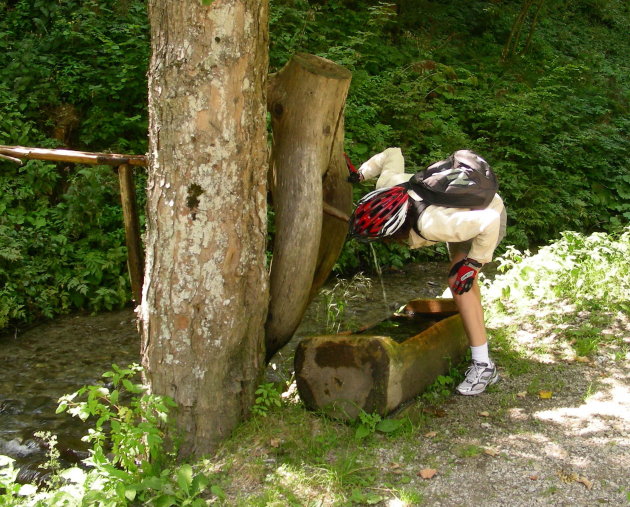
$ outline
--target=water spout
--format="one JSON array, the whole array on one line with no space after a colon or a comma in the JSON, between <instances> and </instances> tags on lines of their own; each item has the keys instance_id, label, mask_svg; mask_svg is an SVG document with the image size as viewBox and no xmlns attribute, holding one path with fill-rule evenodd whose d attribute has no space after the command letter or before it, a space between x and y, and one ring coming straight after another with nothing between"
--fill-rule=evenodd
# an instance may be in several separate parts
<instances>
[{"instance_id":1,"label":"water spout","mask_svg":"<svg viewBox=\"0 0 630 507\"><path fill-rule=\"evenodd\" d=\"M388 299L384 283L382 274L382 270L377 258L375 249L372 243L369 243L370 248L372 255L376 271L379 278L380 283L382 291L384 305L385 305L386 314L389 314L390 310L389 306Z\"/></svg>"}]
</instances>

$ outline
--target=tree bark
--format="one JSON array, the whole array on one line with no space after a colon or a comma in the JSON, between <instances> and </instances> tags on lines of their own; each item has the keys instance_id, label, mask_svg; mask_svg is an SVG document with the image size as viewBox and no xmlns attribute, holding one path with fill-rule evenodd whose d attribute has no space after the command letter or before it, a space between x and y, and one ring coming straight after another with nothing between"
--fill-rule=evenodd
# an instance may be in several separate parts
<instances>
[{"instance_id":1,"label":"tree bark","mask_svg":"<svg viewBox=\"0 0 630 507\"><path fill-rule=\"evenodd\" d=\"M208 6L197 0L149 0L152 41L152 56L149 74L150 156L147 203L147 231L145 279L141 309L142 333L142 360L151 392L170 396L178 403L177 422L183 438L181 455L201 455L211 451L247 414L264 369L264 327L268 298L268 282L265 263L267 171L266 82L268 59L268 0L220 0Z\"/></svg>"},{"instance_id":2,"label":"tree bark","mask_svg":"<svg viewBox=\"0 0 630 507\"><path fill-rule=\"evenodd\" d=\"M329 180L334 195L339 187L340 163L343 148L338 137L343 140L343 111L351 77L348 70L328 60L311 55L299 54L293 57L285 67L274 76L270 86L268 103L272 118L273 146L271 161L271 186L276 228L270 277L270 301L266 332L267 360L290 340L301 320L309 302L314 278L321 279L321 273L316 274L319 257L328 258L332 249L329 244L320 251L320 241L323 231L323 197L322 178ZM327 192L330 204L344 211L349 209L344 198L339 203ZM339 228L337 224L331 227L338 233ZM345 193L350 192L350 187L346 184ZM336 247L338 239L331 242ZM337 219L330 217L326 222ZM330 227L326 225L327 235Z\"/></svg>"}]
</instances>

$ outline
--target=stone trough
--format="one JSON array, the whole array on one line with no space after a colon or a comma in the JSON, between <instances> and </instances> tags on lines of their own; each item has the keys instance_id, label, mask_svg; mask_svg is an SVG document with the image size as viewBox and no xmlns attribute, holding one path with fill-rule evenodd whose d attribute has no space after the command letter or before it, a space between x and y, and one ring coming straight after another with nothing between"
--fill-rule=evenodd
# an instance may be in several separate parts
<instances>
[{"instance_id":1,"label":"stone trough","mask_svg":"<svg viewBox=\"0 0 630 507\"><path fill-rule=\"evenodd\" d=\"M439 375L446 374L451 366L462 361L468 349L468 341L453 299L413 299L400 312L385 320L362 330L337 334L307 337L300 342L295 352L295 370L298 392L307 407L324 412L333 417L349 420L355 419L362 410L384 416L420 393L436 380Z\"/></svg>"}]
</instances>

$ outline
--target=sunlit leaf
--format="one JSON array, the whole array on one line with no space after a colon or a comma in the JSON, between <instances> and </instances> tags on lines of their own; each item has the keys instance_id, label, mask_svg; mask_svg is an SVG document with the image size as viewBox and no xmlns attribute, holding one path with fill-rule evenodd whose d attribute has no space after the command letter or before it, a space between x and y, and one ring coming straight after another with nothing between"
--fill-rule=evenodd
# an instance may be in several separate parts
<instances>
[{"instance_id":1,"label":"sunlit leaf","mask_svg":"<svg viewBox=\"0 0 630 507\"><path fill-rule=\"evenodd\" d=\"M187 491L192 483L192 479L193 473L192 467L188 464L183 464L180 468L177 473L177 480L179 485L182 490Z\"/></svg>"},{"instance_id":2,"label":"sunlit leaf","mask_svg":"<svg viewBox=\"0 0 630 507\"><path fill-rule=\"evenodd\" d=\"M37 488L35 485L31 484L25 484L20 487L20 488L18 492L18 495L23 496L29 496L34 494L37 492Z\"/></svg>"}]
</instances>

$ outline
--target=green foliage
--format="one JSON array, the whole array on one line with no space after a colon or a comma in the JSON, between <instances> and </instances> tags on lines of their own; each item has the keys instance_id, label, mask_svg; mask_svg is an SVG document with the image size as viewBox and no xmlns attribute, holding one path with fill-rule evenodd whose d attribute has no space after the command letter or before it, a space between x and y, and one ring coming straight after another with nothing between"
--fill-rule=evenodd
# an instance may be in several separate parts
<instances>
[{"instance_id":1,"label":"green foliage","mask_svg":"<svg viewBox=\"0 0 630 507\"><path fill-rule=\"evenodd\" d=\"M451 396L453 392L453 389L456 383L456 379L461 378L461 374L458 373L457 370L451 369L448 375L439 375L433 383L422 393L421 398L423 401L433 404L438 404Z\"/></svg>"},{"instance_id":2,"label":"green foliage","mask_svg":"<svg viewBox=\"0 0 630 507\"><path fill-rule=\"evenodd\" d=\"M526 52L519 46L516 56L504 63L500 54L521 4L517 2L501 4L459 1L444 3L422 1L407 9L401 5L397 16L391 2L356 2L349 6L340 1L316 2L275 0L272 11L271 62L273 70L282 66L294 51L307 51L329 58L349 68L354 74L346 106L346 150L357 165L388 146L402 146L410 173L463 147L477 150L489 160L498 173L509 216L507 243L522 248L543 244L569 229L587 232L618 229L630 216L630 190L624 155L628 150L628 109L627 34L630 24L627 6L620 0L610 0L603 9L601 3L584 0L545 8ZM372 253L366 245L349 241L335 269L344 272L371 267ZM380 264L393 266L430 255L444 256L444 250L413 256L391 245L380 245L376 251ZM369 184L355 187L355 200L369 190Z\"/></svg>"},{"instance_id":3,"label":"green foliage","mask_svg":"<svg viewBox=\"0 0 630 507\"><path fill-rule=\"evenodd\" d=\"M513 307L515 311L526 311L528 305L534 302L546 305L553 304L563 300L569 300L582 309L594 306L610 310L626 310L630 302L627 289L630 278L630 266L627 261L630 251L630 227L626 226L625 230L620 234L612 234L594 233L589 236L573 232L565 232L559 241L542 248L534 255L511 248L500 260L500 269L506 274L497 276L487 290L487 296L494 301L500 301L503 307Z\"/></svg>"},{"instance_id":4,"label":"green foliage","mask_svg":"<svg viewBox=\"0 0 630 507\"><path fill-rule=\"evenodd\" d=\"M126 250L121 225L122 221L116 176L109 167L88 167L69 174L48 163L33 161L21 167L8 165L0 175L0 328L16 321L27 321L43 317L49 318L60 312L86 308L94 311L117 308L129 300L129 283L126 271Z\"/></svg>"},{"instance_id":5,"label":"green foliage","mask_svg":"<svg viewBox=\"0 0 630 507\"><path fill-rule=\"evenodd\" d=\"M252 407L252 413L259 416L266 417L270 410L276 407L280 407L282 404L281 393L274 384L274 383L262 383L255 392L256 396L254 405Z\"/></svg>"},{"instance_id":6,"label":"green foliage","mask_svg":"<svg viewBox=\"0 0 630 507\"><path fill-rule=\"evenodd\" d=\"M509 216L506 243L525 250L549 242L568 229L584 232L619 230L630 216L630 178L624 164L628 150L628 49L630 25L627 2L620 0L578 0L545 6L527 47L522 39L511 58L504 60L500 56L521 3L517 2L391 2L291 0L271 0L270 71L278 71L295 52L304 51L324 56L352 70L353 77L345 111L346 150L356 165L390 145L402 147L410 173L463 147L476 149L489 160L498 173ZM11 0L0 0L0 144L142 153L146 152L149 29L144 0ZM117 307L129 300L121 217L114 175L109 170L31 162L20 168L0 160L0 327L75 309L99 310ZM399 244L347 242L334 270L345 274L388 266L398 267L413 261L446 257L443 246L411 252ZM355 201L371 188L370 184L355 185ZM145 198L139 181L139 198Z\"/></svg>"},{"instance_id":7,"label":"green foliage","mask_svg":"<svg viewBox=\"0 0 630 507\"><path fill-rule=\"evenodd\" d=\"M12 101L0 104L14 115L17 109L33 129L26 139L16 139L13 135L1 140L3 144L22 144L26 140L40 144L44 137L57 139L56 143L71 143L73 147L143 152L146 148L146 79L149 45L148 23L144 2L105 0L51 2L44 0L19 0L10 4L0 2L4 14L0 24L0 61L3 71L0 81L0 90L6 89Z\"/></svg>"},{"instance_id":8,"label":"green foliage","mask_svg":"<svg viewBox=\"0 0 630 507\"><path fill-rule=\"evenodd\" d=\"M148 24L144 2L137 0L102 0L51 2L43 0L20 0L10 2L0 1L0 65L3 69L0 79L0 144L142 153L146 152L146 75L149 47ZM0 327L79 309L96 311L117 308L129 301L130 295L117 179L111 168L79 166L32 161L20 167L2 159L0 168Z\"/></svg>"},{"instance_id":9,"label":"green foliage","mask_svg":"<svg viewBox=\"0 0 630 507\"><path fill-rule=\"evenodd\" d=\"M500 270L505 273L498 275L490 285L484 287L484 296L490 309L489 319L500 319L501 314L508 314L523 319L554 322L558 324L557 332L569 342L578 356L587 356L597 350L600 343L609 342L617 348L623 347L622 338L613 336L604 336L600 331L609 322L601 319L603 314L609 320L616 314L624 315L630 311L630 299L627 288L630 283L630 266L627 260L630 253L630 226L626 226L622 233L616 234L593 233L589 236L573 232L565 232L560 240L542 248L534 255L511 248L500 260Z\"/></svg>"},{"instance_id":10,"label":"green foliage","mask_svg":"<svg viewBox=\"0 0 630 507\"><path fill-rule=\"evenodd\" d=\"M127 505L194 506L207 505L199 496L211 486L209 477L189 464L176 462L176 448L167 442L167 433L172 435L173 427L167 415L175 405L171 398L148 394L144 386L135 382L135 378L141 370L136 364L122 369L113 364L113 369L102 376L111 383L111 389L102 385L87 386L74 393L61 397L58 412L66 412L92 424L83 440L91 443L90 457L86 460L87 470L75 467L60 469L55 437L49 434L41 435L49 446L47 467L51 472L51 478L42 486L16 484L17 475L10 458L0 455L0 493L1 505L30 505L37 506L60 505L73 506L88 505L121 506ZM222 497L221 489L212 485L211 490L215 496Z\"/></svg>"},{"instance_id":11,"label":"green foliage","mask_svg":"<svg viewBox=\"0 0 630 507\"><path fill-rule=\"evenodd\" d=\"M31 495L37 489L32 485L28 484L24 485L17 482L18 471L13 464L16 460L0 454L0 500L2 500L2 505L12 506L18 504L18 498Z\"/></svg>"},{"instance_id":12,"label":"green foliage","mask_svg":"<svg viewBox=\"0 0 630 507\"><path fill-rule=\"evenodd\" d=\"M356 421L356 425L355 438L360 440L376 432L388 434L396 432L404 426L406 422L404 419L391 419L387 418L383 419L378 413L367 414L364 410L361 410Z\"/></svg>"}]
</instances>

